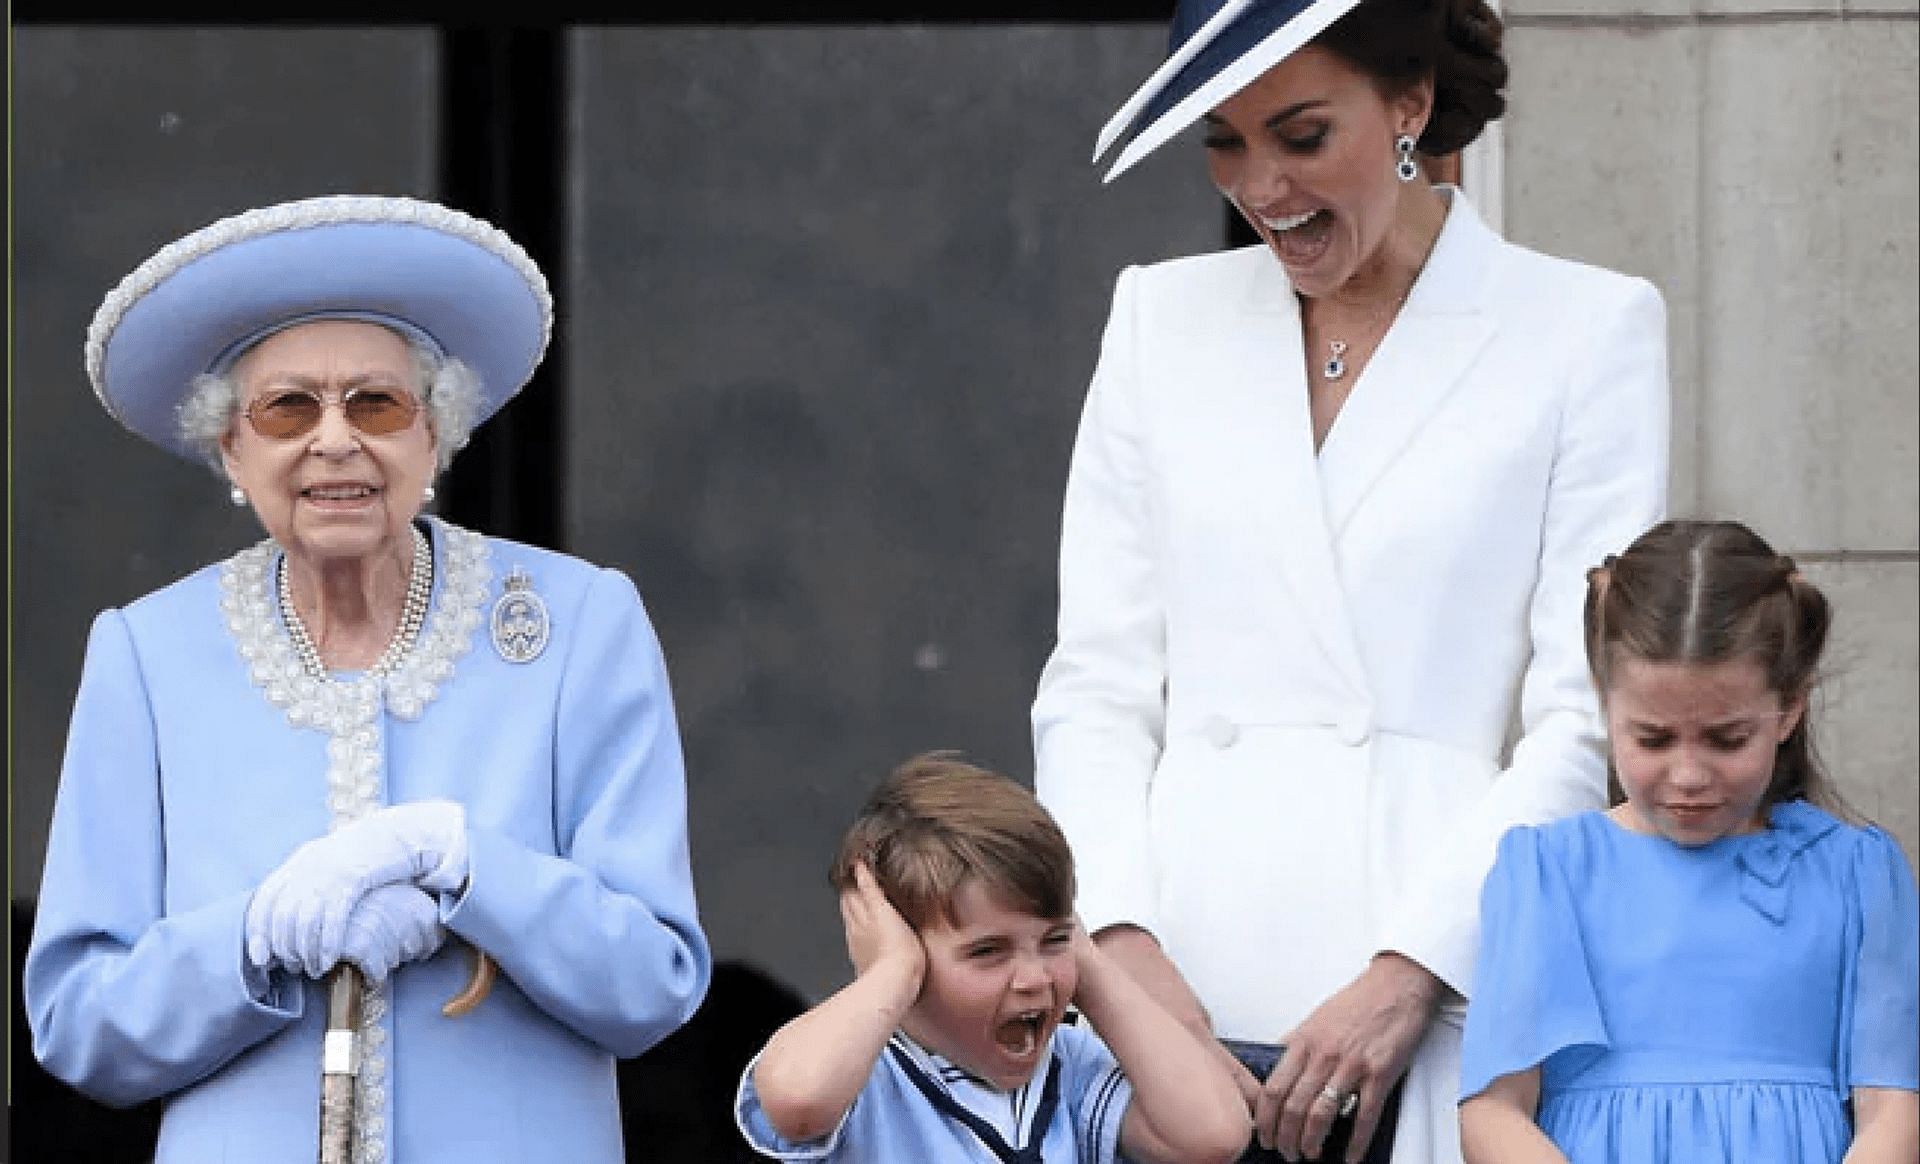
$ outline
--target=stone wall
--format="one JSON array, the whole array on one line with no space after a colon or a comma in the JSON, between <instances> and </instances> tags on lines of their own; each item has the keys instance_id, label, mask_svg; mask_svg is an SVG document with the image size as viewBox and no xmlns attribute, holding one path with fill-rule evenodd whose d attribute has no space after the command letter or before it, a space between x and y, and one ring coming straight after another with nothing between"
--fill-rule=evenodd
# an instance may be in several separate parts
<instances>
[{"instance_id":1,"label":"stone wall","mask_svg":"<svg viewBox=\"0 0 1920 1164\"><path fill-rule=\"evenodd\" d=\"M1674 515L1740 518L1799 561L1836 604L1836 625L1815 740L1851 805L1891 829L1913 857L1920 849L1920 428L1920 94L1920 20L1913 0L1788 7L1769 0L1692 5L1682 0L1513 0L1506 7L1513 74L1505 130L1505 228L1513 240L1650 277L1667 295L1674 349Z\"/></svg>"}]
</instances>

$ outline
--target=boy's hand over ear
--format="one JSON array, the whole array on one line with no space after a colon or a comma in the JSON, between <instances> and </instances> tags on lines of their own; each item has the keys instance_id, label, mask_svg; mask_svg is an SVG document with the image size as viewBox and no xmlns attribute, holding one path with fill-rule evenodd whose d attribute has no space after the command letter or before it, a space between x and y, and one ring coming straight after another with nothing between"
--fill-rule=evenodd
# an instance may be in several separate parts
<instances>
[{"instance_id":1,"label":"boy's hand over ear","mask_svg":"<svg viewBox=\"0 0 1920 1164\"><path fill-rule=\"evenodd\" d=\"M1093 941L1077 913L1073 920L1071 947L1077 969L1077 980L1081 987L1085 987L1090 977L1096 977L1113 965L1112 960L1105 955Z\"/></svg>"},{"instance_id":2,"label":"boy's hand over ear","mask_svg":"<svg viewBox=\"0 0 1920 1164\"><path fill-rule=\"evenodd\" d=\"M840 904L849 956L857 975L864 976L872 969L885 966L897 967L896 972L911 981L913 989L909 997L916 996L925 971L926 952L919 935L885 896L866 864L862 862L854 867L855 886L841 894Z\"/></svg>"}]
</instances>

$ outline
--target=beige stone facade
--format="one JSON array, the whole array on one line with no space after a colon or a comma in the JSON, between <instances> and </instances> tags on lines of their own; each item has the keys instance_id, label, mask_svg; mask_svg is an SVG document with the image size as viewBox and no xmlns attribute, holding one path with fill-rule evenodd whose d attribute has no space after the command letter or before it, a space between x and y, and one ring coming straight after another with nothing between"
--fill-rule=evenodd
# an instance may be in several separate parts
<instances>
[{"instance_id":1,"label":"beige stone facade","mask_svg":"<svg viewBox=\"0 0 1920 1164\"><path fill-rule=\"evenodd\" d=\"M1920 854L1920 337L1920 8L1911 0L1784 7L1772 0L1645 0L1514 0L1505 7L1513 72L1502 162L1504 228L1513 240L1653 278L1669 300L1675 388L1673 513L1742 519L1801 562L1837 604L1837 622L1817 739L1845 797Z\"/></svg>"}]
</instances>

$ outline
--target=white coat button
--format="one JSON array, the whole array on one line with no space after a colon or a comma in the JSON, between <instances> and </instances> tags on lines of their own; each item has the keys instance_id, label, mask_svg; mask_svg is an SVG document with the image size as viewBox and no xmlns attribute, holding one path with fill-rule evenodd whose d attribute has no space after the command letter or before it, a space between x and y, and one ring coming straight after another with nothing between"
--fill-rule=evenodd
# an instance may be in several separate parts
<instances>
[{"instance_id":1,"label":"white coat button","mask_svg":"<svg viewBox=\"0 0 1920 1164\"><path fill-rule=\"evenodd\" d=\"M1336 726L1336 732L1341 742L1349 746L1357 747L1367 742L1372 732L1372 725L1369 715L1363 711L1354 711L1341 716Z\"/></svg>"},{"instance_id":2,"label":"white coat button","mask_svg":"<svg viewBox=\"0 0 1920 1164\"><path fill-rule=\"evenodd\" d=\"M1224 717L1215 715L1208 718L1205 722L1203 729L1206 739L1216 748L1224 749L1232 746L1238 740L1239 730L1237 725Z\"/></svg>"}]
</instances>

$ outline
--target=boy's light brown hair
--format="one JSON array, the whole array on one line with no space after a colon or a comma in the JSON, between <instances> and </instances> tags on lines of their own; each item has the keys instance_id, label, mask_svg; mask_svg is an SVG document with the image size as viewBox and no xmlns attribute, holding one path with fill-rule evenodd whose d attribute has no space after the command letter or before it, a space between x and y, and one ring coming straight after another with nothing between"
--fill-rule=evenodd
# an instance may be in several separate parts
<instances>
[{"instance_id":1,"label":"boy's light brown hair","mask_svg":"<svg viewBox=\"0 0 1920 1164\"><path fill-rule=\"evenodd\" d=\"M953 898L967 878L975 878L1006 902L1039 918L1071 917L1076 889L1071 852L1059 827L1031 792L1011 779L960 760L954 753L932 752L911 758L893 771L868 800L844 838L828 877L841 892L853 887L856 862L866 861L883 893L916 931L938 920L954 925Z\"/></svg>"}]
</instances>

